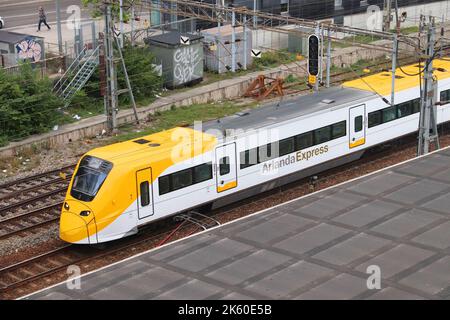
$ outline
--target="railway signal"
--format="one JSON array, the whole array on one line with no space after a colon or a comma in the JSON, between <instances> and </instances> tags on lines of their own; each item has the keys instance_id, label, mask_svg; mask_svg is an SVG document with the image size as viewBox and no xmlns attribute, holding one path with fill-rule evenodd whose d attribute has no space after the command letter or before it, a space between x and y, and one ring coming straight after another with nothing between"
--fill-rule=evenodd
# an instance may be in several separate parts
<instances>
[{"instance_id":1,"label":"railway signal","mask_svg":"<svg viewBox=\"0 0 450 320\"><path fill-rule=\"evenodd\" d=\"M316 85L320 67L319 67L320 45L320 41L318 36L316 35L310 35L308 39L308 75L309 73L308 82L312 85Z\"/></svg>"}]
</instances>

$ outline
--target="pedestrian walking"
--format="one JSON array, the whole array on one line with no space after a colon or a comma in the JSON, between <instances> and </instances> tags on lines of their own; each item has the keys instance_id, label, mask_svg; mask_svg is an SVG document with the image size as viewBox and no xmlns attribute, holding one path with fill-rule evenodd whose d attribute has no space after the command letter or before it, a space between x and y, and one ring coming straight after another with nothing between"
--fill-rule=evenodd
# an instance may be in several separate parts
<instances>
[{"instance_id":1,"label":"pedestrian walking","mask_svg":"<svg viewBox=\"0 0 450 320\"><path fill-rule=\"evenodd\" d=\"M47 24L46 19L46 15L43 7L41 6L40 6L38 11L39 13L39 17L38 32L41 30L41 24L44 23L45 27L46 25L49 31L52 28Z\"/></svg>"}]
</instances>

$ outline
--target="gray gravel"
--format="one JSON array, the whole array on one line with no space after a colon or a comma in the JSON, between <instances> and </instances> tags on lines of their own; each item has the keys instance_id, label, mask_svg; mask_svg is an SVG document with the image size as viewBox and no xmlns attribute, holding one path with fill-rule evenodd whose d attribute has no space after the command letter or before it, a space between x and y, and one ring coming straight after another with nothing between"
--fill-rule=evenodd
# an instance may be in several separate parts
<instances>
[{"instance_id":1,"label":"gray gravel","mask_svg":"<svg viewBox=\"0 0 450 320\"><path fill-rule=\"evenodd\" d=\"M0 256L8 255L19 252L19 249L22 250L25 248L36 247L51 240L59 239L59 228L58 223L47 228L42 228L40 232L26 237L11 237L4 240L0 241Z\"/></svg>"}]
</instances>

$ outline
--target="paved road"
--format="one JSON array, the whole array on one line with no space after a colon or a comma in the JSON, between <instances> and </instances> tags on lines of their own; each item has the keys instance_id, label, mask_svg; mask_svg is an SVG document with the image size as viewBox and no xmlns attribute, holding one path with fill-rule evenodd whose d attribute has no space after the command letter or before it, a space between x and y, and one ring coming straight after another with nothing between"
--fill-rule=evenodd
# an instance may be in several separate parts
<instances>
[{"instance_id":1,"label":"paved road","mask_svg":"<svg viewBox=\"0 0 450 320\"><path fill-rule=\"evenodd\" d=\"M55 0L0 0L0 16L2 16L5 21L5 28L15 28L23 26L29 26L35 24L37 25L38 19L38 15L37 10L39 6L43 6L47 14L47 22L51 24L56 22ZM82 19L90 18L88 10L82 7L81 0L60 0L61 4L61 18L63 22L71 16L71 13L67 13L67 9L72 5L76 5L80 6Z\"/></svg>"}]
</instances>

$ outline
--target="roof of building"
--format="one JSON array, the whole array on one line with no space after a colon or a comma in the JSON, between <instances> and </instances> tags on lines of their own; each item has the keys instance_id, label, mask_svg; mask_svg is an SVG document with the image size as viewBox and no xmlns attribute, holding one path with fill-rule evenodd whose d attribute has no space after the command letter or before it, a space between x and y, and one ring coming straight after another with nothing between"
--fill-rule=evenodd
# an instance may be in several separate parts
<instances>
[{"instance_id":1,"label":"roof of building","mask_svg":"<svg viewBox=\"0 0 450 320\"><path fill-rule=\"evenodd\" d=\"M42 38L33 35L18 33L4 30L0 30L0 42L12 44L15 44L29 37L38 38Z\"/></svg>"},{"instance_id":2,"label":"roof of building","mask_svg":"<svg viewBox=\"0 0 450 320\"><path fill-rule=\"evenodd\" d=\"M392 72L386 71L343 83L343 86L347 88L353 88L377 93L384 96L390 95L392 86ZM395 84L395 92L406 90L415 87L419 87L419 78L418 74L419 70L423 69L424 64L419 65L418 63L417 63L396 69L395 76L396 77ZM434 76L439 80L450 78L450 59L435 59L433 62Z\"/></svg>"},{"instance_id":3,"label":"roof of building","mask_svg":"<svg viewBox=\"0 0 450 320\"><path fill-rule=\"evenodd\" d=\"M223 36L227 36L232 34L233 28L230 23L226 25L219 27L221 28L216 27L208 29L202 30L201 33L205 35L217 35L219 32L220 29L220 35ZM243 27L239 26L234 28L235 29L235 33L238 34L243 32Z\"/></svg>"},{"instance_id":4,"label":"roof of building","mask_svg":"<svg viewBox=\"0 0 450 320\"><path fill-rule=\"evenodd\" d=\"M176 46L181 45L180 40L181 36L190 38L190 41L194 41L199 40L203 38L203 37L204 36L187 33L183 33L176 31L166 33L146 38L145 41L146 43L161 44L172 46Z\"/></svg>"}]
</instances>

